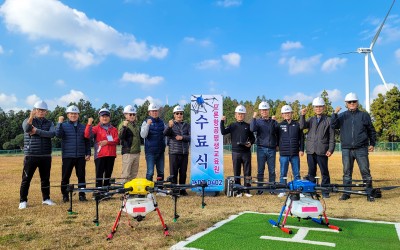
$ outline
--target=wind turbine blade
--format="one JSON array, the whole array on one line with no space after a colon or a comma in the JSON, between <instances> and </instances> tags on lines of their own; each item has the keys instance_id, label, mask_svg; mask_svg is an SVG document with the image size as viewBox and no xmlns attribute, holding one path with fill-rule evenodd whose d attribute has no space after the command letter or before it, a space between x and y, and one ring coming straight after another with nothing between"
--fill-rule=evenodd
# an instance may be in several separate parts
<instances>
[{"instance_id":1,"label":"wind turbine blade","mask_svg":"<svg viewBox=\"0 0 400 250\"><path fill-rule=\"evenodd\" d=\"M393 0L392 4L391 4L390 8L385 17L377 32L374 37L371 43L370 47L371 51L376 41L377 40L380 33L387 18L395 2L395 0Z\"/></svg>"},{"instance_id":2,"label":"wind turbine blade","mask_svg":"<svg viewBox=\"0 0 400 250\"><path fill-rule=\"evenodd\" d=\"M377 71L383 82L386 89L389 90L389 89L385 80L376 61L374 55L372 51L370 54L371 55L371 59Z\"/></svg>"}]
</instances>

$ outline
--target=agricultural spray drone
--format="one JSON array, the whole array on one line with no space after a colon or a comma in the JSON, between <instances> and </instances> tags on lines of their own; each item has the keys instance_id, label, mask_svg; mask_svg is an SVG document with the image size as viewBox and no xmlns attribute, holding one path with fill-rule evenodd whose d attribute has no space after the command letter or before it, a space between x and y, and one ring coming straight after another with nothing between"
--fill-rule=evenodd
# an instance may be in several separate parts
<instances>
[{"instance_id":1,"label":"agricultural spray drone","mask_svg":"<svg viewBox=\"0 0 400 250\"><path fill-rule=\"evenodd\" d=\"M319 185L308 180L295 180L286 184L254 181L252 181L251 177L247 178L242 177L231 176L226 179L226 192L227 196L234 196L234 194L251 190L258 190L274 192L287 192L286 198L281 210L277 221L273 220L269 220L269 223L279 228L285 233L292 234L292 230L285 227L288 215L297 217L299 219L311 220L319 224L324 225L334 230L341 231L341 228L330 224L325 212L326 208L324 200L320 194L321 192L354 194L367 196L367 199L382 197L382 190L388 190L396 188L400 186L395 186L376 188L367 188L367 184L363 183L346 185L338 184ZM245 178L245 185L235 184L235 178ZM351 187L359 190L344 190L344 188Z\"/></svg>"}]
</instances>

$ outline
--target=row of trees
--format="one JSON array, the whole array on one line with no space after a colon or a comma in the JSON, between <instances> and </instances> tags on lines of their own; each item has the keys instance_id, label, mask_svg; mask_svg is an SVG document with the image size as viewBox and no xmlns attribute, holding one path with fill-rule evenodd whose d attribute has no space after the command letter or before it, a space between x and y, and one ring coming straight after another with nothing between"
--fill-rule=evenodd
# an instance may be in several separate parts
<instances>
[{"instance_id":1,"label":"row of trees","mask_svg":"<svg viewBox=\"0 0 400 250\"><path fill-rule=\"evenodd\" d=\"M394 87L384 95L380 94L373 102L371 106L371 115L380 141L391 142L400 142L400 93L398 88ZM258 96L255 102L247 101L240 101L226 97L223 98L223 112L227 119L228 124L234 121L234 111L237 105L241 104L245 106L247 111L246 118L247 123L251 120L254 112L258 111L258 106L261 101L265 101L269 103L270 107L270 116L275 115L277 120L281 122L282 118L280 111L282 106L287 104L291 105L294 112L293 120L299 119L299 113L302 108L307 108L306 118L313 116L312 103L302 104L298 101L288 103L284 101L267 99L263 96ZM0 149L14 149L23 147L23 139L22 122L29 116L30 110L16 112L12 110L6 113L0 107ZM69 103L78 106L80 113L80 122L86 123L88 118L92 116L97 124L98 120L98 114L99 109L94 108L90 102L82 99L77 103ZM111 113L111 122L114 126L118 126L124 118L123 113L123 106L109 105L107 102L102 107L108 108ZM66 116L64 107L57 106L53 111L49 111L46 117L56 124L59 116ZM175 105L166 105L160 109L160 117L166 122L173 117L173 109ZM137 106L137 117L140 124L147 116L147 108L150 101L146 101L143 105ZM330 115L334 109L329 99L328 93L325 91L320 95L325 101L326 107L325 114ZM59 148L61 144L59 138L53 138L53 146ZM190 114L191 103L184 105L185 114ZM190 123L190 115L185 115L184 120Z\"/></svg>"}]
</instances>

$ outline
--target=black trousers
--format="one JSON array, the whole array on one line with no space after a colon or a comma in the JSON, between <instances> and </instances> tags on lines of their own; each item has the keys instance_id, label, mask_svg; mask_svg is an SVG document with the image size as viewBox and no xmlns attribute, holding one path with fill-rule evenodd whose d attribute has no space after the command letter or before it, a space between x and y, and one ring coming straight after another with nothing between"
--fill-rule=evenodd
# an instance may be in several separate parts
<instances>
[{"instance_id":1,"label":"black trousers","mask_svg":"<svg viewBox=\"0 0 400 250\"><path fill-rule=\"evenodd\" d=\"M318 155L314 153L315 154L307 154L308 172L308 176L309 180L315 182L315 178L317 170L317 163L319 167L322 177L321 185L322 184L330 184L330 176L328 168L328 157L324 155Z\"/></svg>"},{"instance_id":2,"label":"black trousers","mask_svg":"<svg viewBox=\"0 0 400 250\"><path fill-rule=\"evenodd\" d=\"M243 164L243 172L245 177L250 177L251 175L251 153L250 151L242 153L232 152L232 158L233 164L234 176L241 176L241 169ZM241 183L240 178L235 178L235 182L236 184L240 184ZM251 184L245 180L244 183L245 186L250 186Z\"/></svg>"},{"instance_id":3,"label":"black trousers","mask_svg":"<svg viewBox=\"0 0 400 250\"><path fill-rule=\"evenodd\" d=\"M174 183L185 184L186 182L187 174L188 158L188 154L169 154L170 175L174 176L173 177L172 182ZM178 180L178 173L179 175L179 183Z\"/></svg>"},{"instance_id":4,"label":"black trousers","mask_svg":"<svg viewBox=\"0 0 400 250\"><path fill-rule=\"evenodd\" d=\"M109 156L105 157L98 158L94 160L96 169L96 187L109 186L110 182L110 178L112 175L115 159L115 157Z\"/></svg>"},{"instance_id":5,"label":"black trousers","mask_svg":"<svg viewBox=\"0 0 400 250\"><path fill-rule=\"evenodd\" d=\"M20 188L20 202L28 201L27 198L30 186L30 183L37 168L39 169L39 171L41 182L41 189L43 201L49 199L50 199L50 179L51 163L52 159L51 156L42 156L38 157L34 156L24 156L24 166L22 176L22 180Z\"/></svg>"},{"instance_id":6,"label":"black trousers","mask_svg":"<svg viewBox=\"0 0 400 250\"><path fill-rule=\"evenodd\" d=\"M78 158L62 158L62 173L61 188L61 192L63 196L67 196L68 192L67 187L70 182L70 178L74 167L75 167L75 172L78 179L78 187L81 188L86 188L85 172L86 162L85 157L80 157ZM85 193L81 192L78 194L81 196L85 196Z\"/></svg>"}]
</instances>

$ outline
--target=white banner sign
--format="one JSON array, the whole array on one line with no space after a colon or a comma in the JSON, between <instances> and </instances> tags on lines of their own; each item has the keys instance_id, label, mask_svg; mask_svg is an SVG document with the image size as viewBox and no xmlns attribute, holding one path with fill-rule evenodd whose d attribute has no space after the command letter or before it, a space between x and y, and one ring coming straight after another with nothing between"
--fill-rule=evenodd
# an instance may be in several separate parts
<instances>
[{"instance_id":1,"label":"white banner sign","mask_svg":"<svg viewBox=\"0 0 400 250\"><path fill-rule=\"evenodd\" d=\"M191 102L191 184L198 184L202 181L207 181L208 187L204 190L209 191L223 191L224 187L223 160L223 137L220 131L220 121L222 116L223 104L222 95L192 95Z\"/></svg>"}]
</instances>

